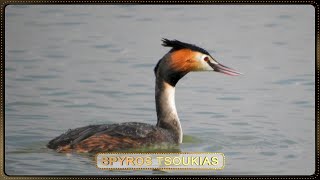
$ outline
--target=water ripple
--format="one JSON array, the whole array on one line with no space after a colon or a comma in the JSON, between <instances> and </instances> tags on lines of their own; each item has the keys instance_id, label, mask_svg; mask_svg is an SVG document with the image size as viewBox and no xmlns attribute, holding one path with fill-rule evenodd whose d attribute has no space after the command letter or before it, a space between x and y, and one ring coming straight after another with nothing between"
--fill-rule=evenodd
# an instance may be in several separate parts
<instances>
[{"instance_id":1,"label":"water ripple","mask_svg":"<svg viewBox=\"0 0 320 180\"><path fill-rule=\"evenodd\" d=\"M63 27L68 26L72 26L86 24L83 22L61 22L52 24L52 25L65 26Z\"/></svg>"},{"instance_id":2,"label":"water ripple","mask_svg":"<svg viewBox=\"0 0 320 180\"><path fill-rule=\"evenodd\" d=\"M78 82L85 83L95 83L96 81L95 80L85 79L82 79L78 80Z\"/></svg>"},{"instance_id":3,"label":"water ripple","mask_svg":"<svg viewBox=\"0 0 320 180\"><path fill-rule=\"evenodd\" d=\"M34 79L52 79L60 77L57 75L27 75L24 77Z\"/></svg>"},{"instance_id":4,"label":"water ripple","mask_svg":"<svg viewBox=\"0 0 320 180\"><path fill-rule=\"evenodd\" d=\"M290 79L285 79L273 82L273 84L284 85L296 85L301 84L301 83L306 81L306 79L296 78L288 78Z\"/></svg>"},{"instance_id":5,"label":"water ripple","mask_svg":"<svg viewBox=\"0 0 320 180\"><path fill-rule=\"evenodd\" d=\"M27 62L25 63L37 62L44 61L41 59L18 59L14 58L16 59L8 59L8 61L13 62Z\"/></svg>"},{"instance_id":6,"label":"water ripple","mask_svg":"<svg viewBox=\"0 0 320 180\"><path fill-rule=\"evenodd\" d=\"M260 152L261 155L268 156L273 156L277 154L276 152L267 151L265 152Z\"/></svg>"},{"instance_id":7,"label":"water ripple","mask_svg":"<svg viewBox=\"0 0 320 180\"><path fill-rule=\"evenodd\" d=\"M48 105L47 103L37 102L33 102L19 101L15 101L17 102L7 103L7 106L48 106Z\"/></svg>"},{"instance_id":8,"label":"water ripple","mask_svg":"<svg viewBox=\"0 0 320 180\"><path fill-rule=\"evenodd\" d=\"M107 108L103 106L99 106L93 103L87 103L83 104L71 104L65 105L62 107L69 108L94 108L103 109L107 109Z\"/></svg>"},{"instance_id":9,"label":"water ripple","mask_svg":"<svg viewBox=\"0 0 320 180\"><path fill-rule=\"evenodd\" d=\"M71 92L67 91L61 91L59 92L54 92L45 94L45 95L50 96L63 96L73 94Z\"/></svg>"},{"instance_id":10,"label":"water ripple","mask_svg":"<svg viewBox=\"0 0 320 180\"><path fill-rule=\"evenodd\" d=\"M27 52L25 51L27 50L8 50L8 53L18 54L23 53Z\"/></svg>"},{"instance_id":11,"label":"water ripple","mask_svg":"<svg viewBox=\"0 0 320 180\"><path fill-rule=\"evenodd\" d=\"M223 100L234 101L238 100L242 100L242 98L240 97L219 97L221 98L217 98L215 99Z\"/></svg>"},{"instance_id":12,"label":"water ripple","mask_svg":"<svg viewBox=\"0 0 320 180\"><path fill-rule=\"evenodd\" d=\"M50 54L46 55L47 58L56 59L67 59L68 57L64 55L60 54Z\"/></svg>"},{"instance_id":13,"label":"water ripple","mask_svg":"<svg viewBox=\"0 0 320 180\"><path fill-rule=\"evenodd\" d=\"M92 47L99 49L106 49L114 47L114 45L110 44L103 44L99 45L95 45Z\"/></svg>"}]
</instances>

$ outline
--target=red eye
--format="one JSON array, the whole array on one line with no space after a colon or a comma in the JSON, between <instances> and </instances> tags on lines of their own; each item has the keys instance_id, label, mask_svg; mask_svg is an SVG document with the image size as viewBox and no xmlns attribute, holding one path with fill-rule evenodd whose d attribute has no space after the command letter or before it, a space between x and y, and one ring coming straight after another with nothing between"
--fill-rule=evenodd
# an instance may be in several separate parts
<instances>
[{"instance_id":1,"label":"red eye","mask_svg":"<svg viewBox=\"0 0 320 180\"><path fill-rule=\"evenodd\" d=\"M206 56L204 59L204 61L209 62L209 57Z\"/></svg>"}]
</instances>

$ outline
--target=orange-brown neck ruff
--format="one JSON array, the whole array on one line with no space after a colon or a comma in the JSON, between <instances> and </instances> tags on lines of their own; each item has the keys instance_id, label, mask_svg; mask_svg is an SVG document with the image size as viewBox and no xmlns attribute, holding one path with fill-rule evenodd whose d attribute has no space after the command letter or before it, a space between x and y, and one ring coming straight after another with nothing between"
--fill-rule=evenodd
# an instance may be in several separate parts
<instances>
[{"instance_id":1,"label":"orange-brown neck ruff","mask_svg":"<svg viewBox=\"0 0 320 180\"><path fill-rule=\"evenodd\" d=\"M171 60L169 64L173 71L183 73L187 73L197 68L198 65L196 60L195 59L195 54L192 50L188 49L181 49L171 53L170 58Z\"/></svg>"},{"instance_id":2,"label":"orange-brown neck ruff","mask_svg":"<svg viewBox=\"0 0 320 180\"><path fill-rule=\"evenodd\" d=\"M174 51L170 52L167 54L161 59L159 61L154 70L157 77L161 77L161 78L172 86L175 87L176 83L184 76L189 72L194 70L197 69L198 63L195 57L197 54L191 50L189 49L181 49Z\"/></svg>"}]
</instances>

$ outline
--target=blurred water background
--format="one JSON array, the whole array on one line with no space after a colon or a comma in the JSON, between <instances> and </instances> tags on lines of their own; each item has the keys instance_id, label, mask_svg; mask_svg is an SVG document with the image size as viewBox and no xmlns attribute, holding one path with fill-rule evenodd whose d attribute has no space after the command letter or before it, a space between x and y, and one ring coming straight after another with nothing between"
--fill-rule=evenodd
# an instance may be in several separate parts
<instances>
[{"instance_id":1,"label":"blurred water background","mask_svg":"<svg viewBox=\"0 0 320 180\"><path fill-rule=\"evenodd\" d=\"M301 5L297 6L207 5L190 6L152 5L139 6L131 5L49 5L8 5L5 10L5 172L9 175L123 175L156 174L160 172L148 171L106 171L97 169L92 158L78 154L64 155L48 149L44 146L51 139L70 129L91 124L113 123L136 121L156 124L156 118L154 100L154 79L153 69L157 62L169 49L161 46L161 38L176 39L198 45L206 49L220 62L244 73L241 77L232 77L217 73L190 73L178 83L176 93L176 102L184 133L187 137L180 147L182 152L223 152L226 157L225 170L190 172L194 174L240 175L261 174L289 175L294 174L312 174L315 169L315 12L313 6ZM164 175L181 174L188 174L181 171L160 173Z\"/></svg>"}]
</instances>

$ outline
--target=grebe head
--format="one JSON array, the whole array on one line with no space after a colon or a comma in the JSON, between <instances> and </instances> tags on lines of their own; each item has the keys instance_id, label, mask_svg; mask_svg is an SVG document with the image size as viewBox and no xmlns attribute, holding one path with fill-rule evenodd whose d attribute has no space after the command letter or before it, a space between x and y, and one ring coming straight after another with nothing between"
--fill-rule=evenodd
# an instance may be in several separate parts
<instances>
[{"instance_id":1,"label":"grebe head","mask_svg":"<svg viewBox=\"0 0 320 180\"><path fill-rule=\"evenodd\" d=\"M157 77L161 77L174 87L178 81L185 75L189 72L194 71L213 71L223 73L229 75L236 76L242 74L234 70L219 63L210 55L208 51L195 45L186 43L176 40L162 39L163 43L162 45L166 47L173 47L158 63L154 69L155 74Z\"/></svg>"}]
</instances>

